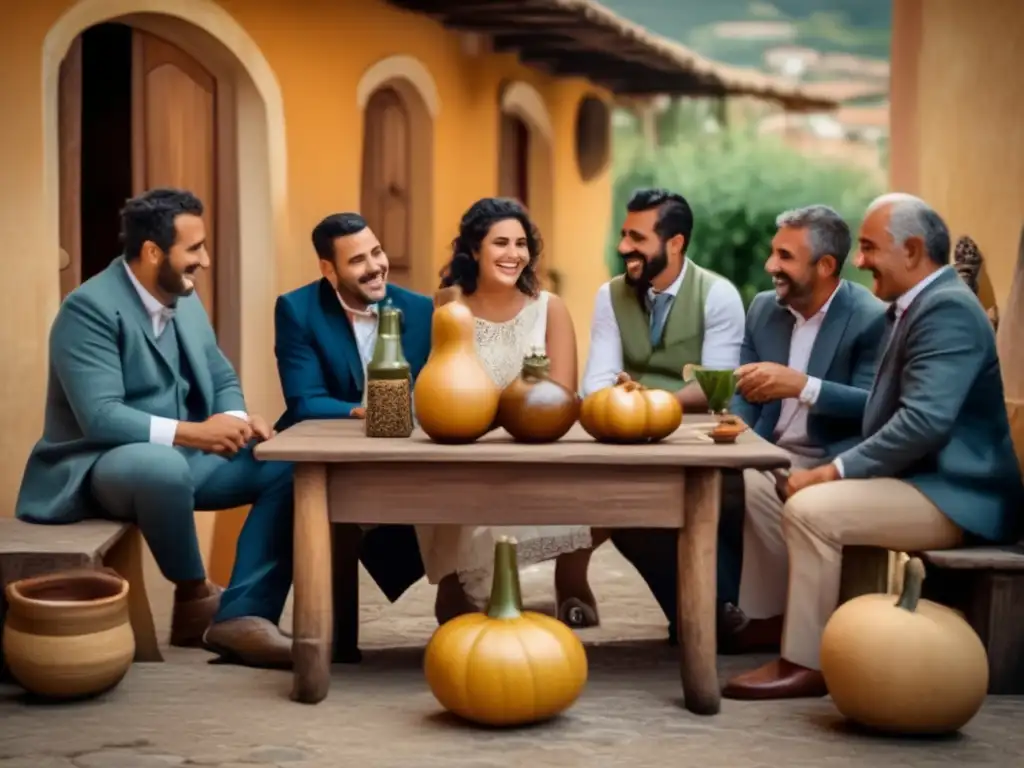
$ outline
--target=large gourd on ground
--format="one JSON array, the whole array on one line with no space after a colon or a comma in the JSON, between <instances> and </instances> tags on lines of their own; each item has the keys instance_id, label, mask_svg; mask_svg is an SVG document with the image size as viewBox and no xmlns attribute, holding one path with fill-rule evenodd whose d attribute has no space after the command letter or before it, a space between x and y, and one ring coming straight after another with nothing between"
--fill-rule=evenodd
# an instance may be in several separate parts
<instances>
[{"instance_id":1,"label":"large gourd on ground","mask_svg":"<svg viewBox=\"0 0 1024 768\"><path fill-rule=\"evenodd\" d=\"M839 711L850 720L881 731L907 735L953 733L970 721L982 706L988 689L989 667L984 646L975 632L955 611L920 597L925 572L921 559L911 558L905 568L903 592L896 602L891 595L875 594L859 596L840 606L830 618L823 635L821 647L821 669L830 694Z\"/></svg>"},{"instance_id":2,"label":"large gourd on ground","mask_svg":"<svg viewBox=\"0 0 1024 768\"><path fill-rule=\"evenodd\" d=\"M426 679L435 697L449 711L472 722L492 726L517 726L546 720L564 711L575 702L587 681L588 667L585 651L579 639L565 624L547 615L522 610L514 540L503 537L496 544L492 591L486 613L469 613L447 622L436 630L426 649L424 667Z\"/></svg>"},{"instance_id":3,"label":"large gourd on ground","mask_svg":"<svg viewBox=\"0 0 1024 768\"><path fill-rule=\"evenodd\" d=\"M440 443L466 443L474 441L488 432L494 423L501 391L494 383L480 362L476 352L474 318L470 308L457 301L452 301L433 311L431 352L416 381L413 393L415 416L424 432L433 440Z\"/></svg>"}]
</instances>

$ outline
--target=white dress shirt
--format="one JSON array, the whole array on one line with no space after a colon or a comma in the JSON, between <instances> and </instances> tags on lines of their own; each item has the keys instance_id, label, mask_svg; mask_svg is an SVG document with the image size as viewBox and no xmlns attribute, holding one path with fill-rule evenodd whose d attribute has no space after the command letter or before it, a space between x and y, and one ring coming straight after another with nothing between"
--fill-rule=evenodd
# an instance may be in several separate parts
<instances>
[{"instance_id":1,"label":"white dress shirt","mask_svg":"<svg viewBox=\"0 0 1024 768\"><path fill-rule=\"evenodd\" d=\"M700 364L713 369L732 369L738 365L745 328L745 312L740 294L734 285L725 278L716 281L708 292L704 310L704 333ZM599 289L596 297L592 321L589 353L581 388L584 396L613 384L618 374L623 371L623 355L621 334L615 316L610 293L610 283L605 283ZM679 276L664 292L676 296L683 282L690 261L686 258ZM653 297L654 291L650 290L648 295Z\"/></svg>"},{"instance_id":2,"label":"white dress shirt","mask_svg":"<svg viewBox=\"0 0 1024 768\"><path fill-rule=\"evenodd\" d=\"M923 290L941 275L952 267L944 266L922 280L895 300L894 323L888 339L888 344L894 338L896 327L912 302ZM841 479L846 476L841 458L837 457L833 462ZM880 365L884 353L879 359Z\"/></svg>"},{"instance_id":3,"label":"white dress shirt","mask_svg":"<svg viewBox=\"0 0 1024 768\"><path fill-rule=\"evenodd\" d=\"M774 433L777 445L784 446L808 446L807 421L809 410L816 402L820 394L822 380L815 377L808 377L805 385L798 398L787 398L782 400L780 414ZM791 337L788 367L806 374L811 353L817 337L835 295L835 290L821 308L811 318L806 318L791 307L787 307L795 319Z\"/></svg>"},{"instance_id":4,"label":"white dress shirt","mask_svg":"<svg viewBox=\"0 0 1024 768\"><path fill-rule=\"evenodd\" d=\"M365 384L368 364L372 358L376 342L379 319L378 309L376 304L369 305L365 310L354 309L346 304L340 294L336 294L341 305L345 311L352 327L363 369L364 379L363 392L361 406L366 407L367 388Z\"/></svg>"},{"instance_id":5,"label":"white dress shirt","mask_svg":"<svg viewBox=\"0 0 1024 768\"><path fill-rule=\"evenodd\" d=\"M154 336L159 339L167 325L173 318L175 310L166 306L153 296L148 291L138 280L126 262L125 268L128 275L139 296L146 311L150 317ZM178 420L157 416L150 416L149 442L173 447L178 424ZM247 421L249 416L243 411L225 411L226 414Z\"/></svg>"}]
</instances>

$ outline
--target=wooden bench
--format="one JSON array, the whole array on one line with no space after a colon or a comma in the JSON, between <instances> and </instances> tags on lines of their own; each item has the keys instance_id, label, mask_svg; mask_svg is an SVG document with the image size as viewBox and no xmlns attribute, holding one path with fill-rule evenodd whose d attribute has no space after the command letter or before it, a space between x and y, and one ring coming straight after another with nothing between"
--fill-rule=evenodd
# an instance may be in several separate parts
<instances>
[{"instance_id":1,"label":"wooden bench","mask_svg":"<svg viewBox=\"0 0 1024 768\"><path fill-rule=\"evenodd\" d=\"M143 573L144 544L140 531L133 525L93 519L68 525L44 525L27 523L13 518L0 518L0 626L6 609L3 591L10 582L66 569L108 567L118 572L129 584L129 613L136 644L135 662L158 662L163 660L157 641L154 623L146 591Z\"/></svg>"},{"instance_id":2,"label":"wooden bench","mask_svg":"<svg viewBox=\"0 0 1024 768\"><path fill-rule=\"evenodd\" d=\"M937 550L918 553L926 565L927 576L923 591L926 597L961 612L985 645L989 661L991 694L1016 695L1024 694L1024 539L1019 544L1008 546L984 546L947 550Z\"/></svg>"}]
</instances>

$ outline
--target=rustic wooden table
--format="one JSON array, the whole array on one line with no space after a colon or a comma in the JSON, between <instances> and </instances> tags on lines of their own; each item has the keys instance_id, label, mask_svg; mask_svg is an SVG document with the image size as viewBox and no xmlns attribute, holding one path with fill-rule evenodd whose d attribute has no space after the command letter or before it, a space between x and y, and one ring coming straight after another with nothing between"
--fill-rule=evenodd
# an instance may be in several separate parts
<instances>
[{"instance_id":1,"label":"rustic wooden table","mask_svg":"<svg viewBox=\"0 0 1024 768\"><path fill-rule=\"evenodd\" d=\"M298 424L257 447L258 459L295 462L293 700L313 704L325 699L329 689L333 634L336 638L335 659L358 659L358 524L585 525L596 527L649 527L678 528L680 664L686 708L698 714L717 714L721 705L716 663L716 551L721 469L788 467L787 454L747 430L734 445L717 445L700 439L696 433L708 416L688 416L676 434L659 444L622 446L598 444L577 425L560 442L542 445L516 445L501 429L470 445L437 445L418 431L409 439L366 439L361 421L311 421ZM338 624L333 616L332 585L345 592ZM332 521L339 531L332 560Z\"/></svg>"}]
</instances>

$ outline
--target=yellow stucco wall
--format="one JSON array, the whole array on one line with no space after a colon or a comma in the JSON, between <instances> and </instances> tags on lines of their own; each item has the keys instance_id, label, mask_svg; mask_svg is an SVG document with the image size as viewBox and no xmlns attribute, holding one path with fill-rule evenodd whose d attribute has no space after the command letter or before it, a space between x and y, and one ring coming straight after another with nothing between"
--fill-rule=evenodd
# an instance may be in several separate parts
<instances>
[{"instance_id":1,"label":"yellow stucco wall","mask_svg":"<svg viewBox=\"0 0 1024 768\"><path fill-rule=\"evenodd\" d=\"M1024 217L1024 3L1020 0L895 0L893 17L891 185L894 189L912 192L926 199L944 216L954 237L967 233L977 241L984 255L998 305L1003 308L1010 288Z\"/></svg>"},{"instance_id":2,"label":"yellow stucco wall","mask_svg":"<svg viewBox=\"0 0 1024 768\"><path fill-rule=\"evenodd\" d=\"M235 47L257 46L276 80L283 106L287 171L273 216L278 223L272 294L287 291L318 276L309 241L310 228L326 213L359 207L363 119L356 105L356 88L366 69L385 57L404 54L421 60L435 82L441 107L434 129L434 214L432 242L413 243L414 253L428 252L436 273L447 257L447 249L464 209L475 199L496 193L500 86L507 80L523 80L537 88L551 117L553 140L552 220L543 234L554 264L564 275L563 293L576 323L581 359L585 356L593 295L606 276L602 255L611 211L608 173L583 184L577 171L574 147L575 108L584 92L602 93L581 79L554 79L521 66L512 55L467 55L458 36L425 17L398 11L378 0L280 2L276 0L221 0L217 9L211 0L109 0L121 13L187 7L214 36L232 34L222 11L248 36ZM59 302L55 223L46 186L54 177L45 175L43 45L49 31L76 3L65 0L38 0L8 13L0 30L0 162L4 182L0 192L0 230L5 234L1 259L8 286L0 332L2 427L0 431L0 514L11 514L26 455L41 429L46 370L46 338ZM281 403L271 354L264 354L258 368L244 367L243 386L260 394L250 407L275 417ZM82 0L95 9L108 0Z\"/></svg>"}]
</instances>

